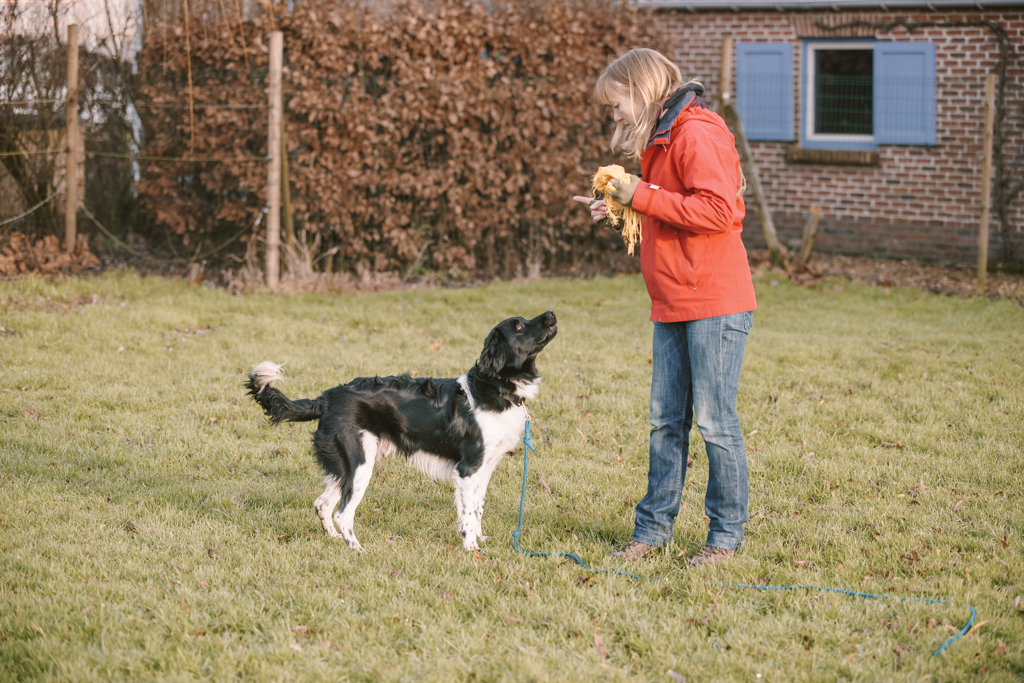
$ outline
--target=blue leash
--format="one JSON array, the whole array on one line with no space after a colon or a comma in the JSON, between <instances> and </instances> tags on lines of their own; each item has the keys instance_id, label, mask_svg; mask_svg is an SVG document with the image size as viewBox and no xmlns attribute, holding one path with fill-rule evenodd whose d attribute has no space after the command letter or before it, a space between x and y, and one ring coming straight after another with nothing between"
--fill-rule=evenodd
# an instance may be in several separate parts
<instances>
[{"instance_id":1,"label":"blue leash","mask_svg":"<svg viewBox=\"0 0 1024 683\"><path fill-rule=\"evenodd\" d=\"M820 590L866 598L879 599L895 599L905 602L917 602L937 604L953 604L952 601L937 599L929 599L866 593L837 588L811 585L777 586L718 583L714 583L710 585L740 588L747 588L759 590L795 590L799 589ZM971 613L969 621L959 632L949 638L938 650L934 652L933 656L939 655L944 651L955 641L967 633L973 624L977 615L974 606L968 606Z\"/></svg>"},{"instance_id":2,"label":"blue leash","mask_svg":"<svg viewBox=\"0 0 1024 683\"><path fill-rule=\"evenodd\" d=\"M647 581L651 583L663 583L659 581L620 571L595 569L591 568L579 557L573 553L563 552L530 552L519 549L519 540L523 524L523 510L527 483L528 461L528 453L531 448L536 453L536 449L531 442L530 422L528 418L525 423L525 433L523 438L524 450L524 471L519 512L519 520L518 527L512 532L514 549L521 554L534 557L562 556L571 559L587 571L594 573L613 574L639 580Z\"/></svg>"},{"instance_id":3,"label":"blue leash","mask_svg":"<svg viewBox=\"0 0 1024 683\"><path fill-rule=\"evenodd\" d=\"M591 568L577 555L567 552L532 552L519 549L519 542L524 520L523 515L528 473L528 455L530 450L537 452L531 441L530 419L525 421L525 433L522 440L524 445L524 469L520 502L518 527L512 532L514 549L519 553L533 557L563 556L572 560L585 570L592 573L611 574L658 584L665 582L624 572ZM954 604L948 600L906 597L867 593L838 588L810 585L779 586L723 583L713 583L709 585L770 591L799 590L820 590L871 599L896 599L903 602L917 602L935 604ZM969 621L959 632L949 638L932 656L937 656L943 652L955 641L969 632L977 616L974 606L969 606L971 614Z\"/></svg>"}]
</instances>

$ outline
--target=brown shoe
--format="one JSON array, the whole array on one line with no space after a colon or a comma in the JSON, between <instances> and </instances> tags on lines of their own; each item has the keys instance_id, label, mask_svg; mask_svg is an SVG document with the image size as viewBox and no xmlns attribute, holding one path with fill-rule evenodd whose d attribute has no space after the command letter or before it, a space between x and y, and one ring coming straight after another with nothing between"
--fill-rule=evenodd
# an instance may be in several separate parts
<instances>
[{"instance_id":1,"label":"brown shoe","mask_svg":"<svg viewBox=\"0 0 1024 683\"><path fill-rule=\"evenodd\" d=\"M688 565L692 568L698 568L707 565L719 563L727 560L735 556L736 550L732 549L726 549L705 545L694 557L688 560Z\"/></svg>"},{"instance_id":2,"label":"brown shoe","mask_svg":"<svg viewBox=\"0 0 1024 683\"><path fill-rule=\"evenodd\" d=\"M629 560L641 560L659 551L659 547L646 544L632 539L621 551L611 553L609 557L621 558Z\"/></svg>"}]
</instances>

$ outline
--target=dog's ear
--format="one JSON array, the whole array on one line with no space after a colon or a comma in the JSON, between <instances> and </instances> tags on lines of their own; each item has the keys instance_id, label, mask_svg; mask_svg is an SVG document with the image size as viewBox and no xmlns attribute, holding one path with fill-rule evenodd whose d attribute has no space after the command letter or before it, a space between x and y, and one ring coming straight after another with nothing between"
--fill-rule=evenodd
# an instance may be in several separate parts
<instances>
[{"instance_id":1,"label":"dog's ear","mask_svg":"<svg viewBox=\"0 0 1024 683\"><path fill-rule=\"evenodd\" d=\"M512 361L514 354L504 332L499 328L494 328L488 336L478 362L479 369L485 375L497 377L504 368Z\"/></svg>"}]
</instances>

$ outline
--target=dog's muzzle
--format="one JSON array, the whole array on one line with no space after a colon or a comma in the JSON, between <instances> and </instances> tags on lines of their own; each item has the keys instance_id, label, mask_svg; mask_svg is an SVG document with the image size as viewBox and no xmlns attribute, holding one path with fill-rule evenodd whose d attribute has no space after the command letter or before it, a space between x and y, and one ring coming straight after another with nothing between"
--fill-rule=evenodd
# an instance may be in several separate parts
<instances>
[{"instance_id":1,"label":"dog's muzzle","mask_svg":"<svg viewBox=\"0 0 1024 683\"><path fill-rule=\"evenodd\" d=\"M553 311L549 311L541 315L541 322L545 330L545 333L542 341L545 342L549 341L557 334L558 330L557 319Z\"/></svg>"}]
</instances>

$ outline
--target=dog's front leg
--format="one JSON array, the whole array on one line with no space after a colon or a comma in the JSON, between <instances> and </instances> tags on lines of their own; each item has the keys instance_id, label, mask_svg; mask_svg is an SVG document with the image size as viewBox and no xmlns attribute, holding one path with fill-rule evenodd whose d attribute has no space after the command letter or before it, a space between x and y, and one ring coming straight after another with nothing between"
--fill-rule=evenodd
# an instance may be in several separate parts
<instances>
[{"instance_id":1,"label":"dog's front leg","mask_svg":"<svg viewBox=\"0 0 1024 683\"><path fill-rule=\"evenodd\" d=\"M463 548L468 551L475 551L480 549L477 543L478 532L477 509L482 507L482 500L479 496L480 478L475 474L468 477L453 476L453 481L455 485L455 504L458 518L457 523L458 529L463 541Z\"/></svg>"},{"instance_id":2,"label":"dog's front leg","mask_svg":"<svg viewBox=\"0 0 1024 683\"><path fill-rule=\"evenodd\" d=\"M478 502L474 509L473 522L478 542L483 543L491 538L482 534L482 517L484 510L484 504L489 483L489 480L494 470L497 463L495 462L492 466L483 468L476 476L479 477L479 485Z\"/></svg>"}]
</instances>

